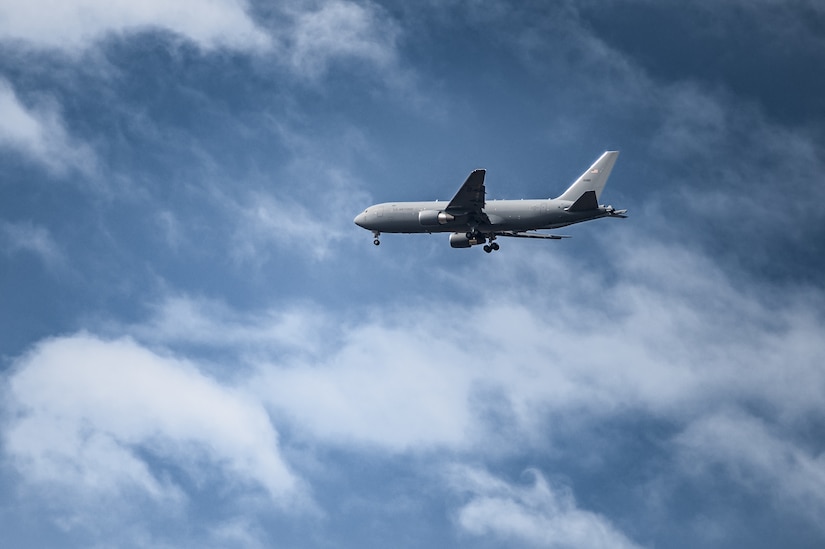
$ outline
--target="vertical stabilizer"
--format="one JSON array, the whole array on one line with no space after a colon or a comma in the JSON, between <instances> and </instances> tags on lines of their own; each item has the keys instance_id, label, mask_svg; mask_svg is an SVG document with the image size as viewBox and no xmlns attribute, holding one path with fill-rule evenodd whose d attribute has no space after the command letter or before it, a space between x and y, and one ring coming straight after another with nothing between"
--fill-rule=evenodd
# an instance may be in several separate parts
<instances>
[{"instance_id":1,"label":"vertical stabilizer","mask_svg":"<svg viewBox=\"0 0 825 549\"><path fill-rule=\"evenodd\" d=\"M600 196L612 169L619 154L619 151L606 151L601 156L590 168L586 171L561 195L556 199L575 201L588 191L594 191L597 201Z\"/></svg>"}]
</instances>

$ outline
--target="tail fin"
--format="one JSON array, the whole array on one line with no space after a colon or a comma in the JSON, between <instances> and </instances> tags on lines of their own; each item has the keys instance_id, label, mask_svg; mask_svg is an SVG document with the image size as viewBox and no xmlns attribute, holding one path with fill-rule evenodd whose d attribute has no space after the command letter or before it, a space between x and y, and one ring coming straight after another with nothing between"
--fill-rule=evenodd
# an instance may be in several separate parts
<instances>
[{"instance_id":1,"label":"tail fin","mask_svg":"<svg viewBox=\"0 0 825 549\"><path fill-rule=\"evenodd\" d=\"M606 151L601 156L590 168L586 171L562 194L556 199L575 201L581 197L586 191L594 191L596 200L599 198L619 154L619 151Z\"/></svg>"}]
</instances>

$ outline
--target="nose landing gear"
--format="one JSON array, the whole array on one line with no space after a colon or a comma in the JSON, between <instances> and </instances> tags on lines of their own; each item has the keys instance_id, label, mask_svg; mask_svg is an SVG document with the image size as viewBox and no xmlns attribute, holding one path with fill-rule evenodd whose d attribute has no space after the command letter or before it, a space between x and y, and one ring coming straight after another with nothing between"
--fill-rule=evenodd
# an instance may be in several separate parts
<instances>
[{"instance_id":1,"label":"nose landing gear","mask_svg":"<svg viewBox=\"0 0 825 549\"><path fill-rule=\"evenodd\" d=\"M378 246L380 245L379 235L380 237L380 232L378 231L374 231L373 233L374 235L373 245Z\"/></svg>"}]
</instances>

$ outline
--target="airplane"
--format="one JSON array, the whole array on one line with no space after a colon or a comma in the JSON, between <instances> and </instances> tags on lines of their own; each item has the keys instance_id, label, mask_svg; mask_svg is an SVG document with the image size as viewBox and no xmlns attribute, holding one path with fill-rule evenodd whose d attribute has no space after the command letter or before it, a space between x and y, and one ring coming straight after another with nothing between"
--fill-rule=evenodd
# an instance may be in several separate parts
<instances>
[{"instance_id":1,"label":"airplane","mask_svg":"<svg viewBox=\"0 0 825 549\"><path fill-rule=\"evenodd\" d=\"M627 218L626 211L599 204L599 198L618 156L619 151L606 151L566 190L555 199L505 200L485 200L484 169L474 170L449 202L434 201L424 202L394 202L372 205L354 218L355 224L374 233L374 245L379 245L381 233L448 233L451 248L467 248L480 244L487 253L500 249L496 237L509 237L558 240L570 236L535 232L544 229L554 229L585 221L605 217Z\"/></svg>"}]
</instances>

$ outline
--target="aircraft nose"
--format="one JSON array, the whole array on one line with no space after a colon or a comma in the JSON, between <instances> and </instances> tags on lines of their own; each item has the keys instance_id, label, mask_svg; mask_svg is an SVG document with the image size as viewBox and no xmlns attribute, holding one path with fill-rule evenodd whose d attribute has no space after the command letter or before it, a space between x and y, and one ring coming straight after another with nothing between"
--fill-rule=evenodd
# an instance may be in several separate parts
<instances>
[{"instance_id":1,"label":"aircraft nose","mask_svg":"<svg viewBox=\"0 0 825 549\"><path fill-rule=\"evenodd\" d=\"M354 223L359 226L363 228L366 222L366 216L367 218L366 211L357 215L354 220Z\"/></svg>"}]
</instances>

